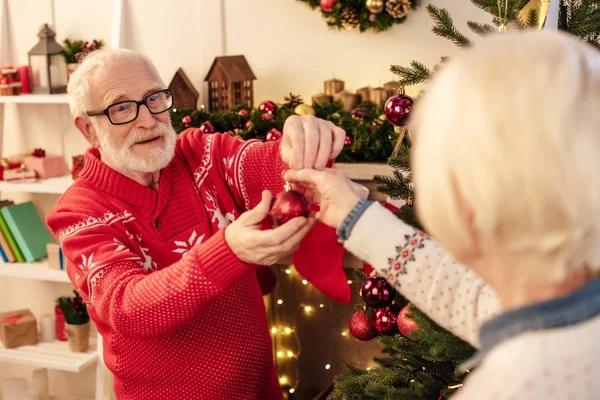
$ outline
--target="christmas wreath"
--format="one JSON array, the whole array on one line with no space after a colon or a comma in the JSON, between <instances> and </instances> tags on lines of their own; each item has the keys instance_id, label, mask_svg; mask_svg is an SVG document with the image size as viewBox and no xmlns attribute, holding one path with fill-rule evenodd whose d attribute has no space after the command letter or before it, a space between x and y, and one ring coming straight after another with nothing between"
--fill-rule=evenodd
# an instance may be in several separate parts
<instances>
[{"instance_id":1,"label":"christmas wreath","mask_svg":"<svg viewBox=\"0 0 600 400\"><path fill-rule=\"evenodd\" d=\"M378 32L386 31L394 25L403 23L406 19L411 10L417 7L419 0L297 0L305 3L315 10L319 6L329 27L340 29L352 29L359 28L360 32L371 30Z\"/></svg>"}]
</instances>

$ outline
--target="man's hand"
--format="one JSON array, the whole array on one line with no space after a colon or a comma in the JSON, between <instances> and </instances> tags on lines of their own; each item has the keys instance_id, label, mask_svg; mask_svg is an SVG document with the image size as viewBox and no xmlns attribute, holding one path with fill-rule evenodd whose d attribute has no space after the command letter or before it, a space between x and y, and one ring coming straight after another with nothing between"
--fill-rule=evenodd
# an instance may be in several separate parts
<instances>
[{"instance_id":1,"label":"man's hand","mask_svg":"<svg viewBox=\"0 0 600 400\"><path fill-rule=\"evenodd\" d=\"M310 115L301 116L293 115L288 118L284 125L281 152L283 160L293 169L312 168L319 170L323 170L326 166L328 161L334 159L339 155L343 148L346 134L344 130L334 125L332 122L323 120Z\"/></svg>"},{"instance_id":2,"label":"man's hand","mask_svg":"<svg viewBox=\"0 0 600 400\"><path fill-rule=\"evenodd\" d=\"M267 217L270 210L272 195L269 191L263 191L261 201L255 208L244 213L225 230L225 238L231 250L243 261L249 264L260 265L270 265L275 264L283 258L290 255L298 249L301 241L315 223L314 218L297 217L276 228L268 230L261 230L260 224Z\"/></svg>"}]
</instances>

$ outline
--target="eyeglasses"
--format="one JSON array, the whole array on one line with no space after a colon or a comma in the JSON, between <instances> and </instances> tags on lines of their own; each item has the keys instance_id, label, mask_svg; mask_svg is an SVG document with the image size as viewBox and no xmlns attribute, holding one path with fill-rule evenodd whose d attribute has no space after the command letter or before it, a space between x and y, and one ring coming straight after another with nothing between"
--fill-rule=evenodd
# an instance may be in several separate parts
<instances>
[{"instance_id":1,"label":"eyeglasses","mask_svg":"<svg viewBox=\"0 0 600 400\"><path fill-rule=\"evenodd\" d=\"M113 104L103 110L97 111L87 111L86 116L99 116L106 115L112 125L122 125L133 121L138 118L140 106L145 105L151 114L159 114L167 111L173 107L173 92L169 89L165 89L159 91L153 92L147 95L140 101L131 100L123 101Z\"/></svg>"}]
</instances>

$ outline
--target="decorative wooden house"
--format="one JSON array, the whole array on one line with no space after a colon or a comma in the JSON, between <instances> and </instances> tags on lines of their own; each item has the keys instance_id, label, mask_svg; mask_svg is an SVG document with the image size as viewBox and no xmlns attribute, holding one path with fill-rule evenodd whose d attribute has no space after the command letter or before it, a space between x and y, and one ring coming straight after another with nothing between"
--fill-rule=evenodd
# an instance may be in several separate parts
<instances>
[{"instance_id":1,"label":"decorative wooden house","mask_svg":"<svg viewBox=\"0 0 600 400\"><path fill-rule=\"evenodd\" d=\"M199 92L194 87L190 80L181 67L180 69L179 67L169 85L169 89L173 90L174 99L174 103L173 107L176 109L193 110L197 109L197 103L199 96Z\"/></svg>"},{"instance_id":2,"label":"decorative wooden house","mask_svg":"<svg viewBox=\"0 0 600 400\"><path fill-rule=\"evenodd\" d=\"M205 79L208 83L209 91L209 97L208 102L210 111L226 111L238 105L246 105L249 107L253 106L253 81L257 79L243 55L231 56L216 57Z\"/></svg>"}]
</instances>

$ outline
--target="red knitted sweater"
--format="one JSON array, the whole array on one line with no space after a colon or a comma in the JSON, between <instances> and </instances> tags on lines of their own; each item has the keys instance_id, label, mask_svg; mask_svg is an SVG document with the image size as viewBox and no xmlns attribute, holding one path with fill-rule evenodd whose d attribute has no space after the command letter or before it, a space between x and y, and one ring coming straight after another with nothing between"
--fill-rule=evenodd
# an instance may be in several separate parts
<instances>
[{"instance_id":1,"label":"red knitted sweater","mask_svg":"<svg viewBox=\"0 0 600 400\"><path fill-rule=\"evenodd\" d=\"M286 167L281 159L278 142L243 141L226 134L203 135L199 130L191 129L179 135L174 159L161 173L158 192L143 186L116 172L100 161L98 152L93 148L86 153L84 170L47 217L47 224L59 239L68 261L66 272L89 306L89 313L103 338L105 364L115 375L115 393L119 399L153 400L232 399L282 399L281 391L274 366L271 342L264 305L253 267L240 261L230 250L224 238L224 227L237 218L242 211L254 207L260 200L262 190L268 189L277 194L283 187L282 170Z\"/></svg>"}]
</instances>

